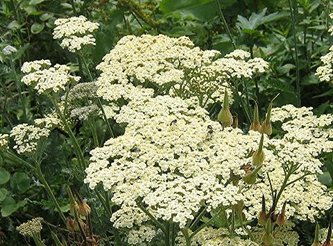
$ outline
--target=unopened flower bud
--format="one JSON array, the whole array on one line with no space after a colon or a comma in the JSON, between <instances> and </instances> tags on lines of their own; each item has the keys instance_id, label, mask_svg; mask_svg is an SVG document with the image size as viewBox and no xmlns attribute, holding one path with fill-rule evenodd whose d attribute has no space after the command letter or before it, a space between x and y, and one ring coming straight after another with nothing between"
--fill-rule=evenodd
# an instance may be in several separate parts
<instances>
[{"instance_id":1,"label":"unopened flower bud","mask_svg":"<svg viewBox=\"0 0 333 246\"><path fill-rule=\"evenodd\" d=\"M262 199L262 208L258 216L258 223L263 226L266 225L268 217L267 212L266 214L266 209L265 198L263 194Z\"/></svg>"},{"instance_id":2,"label":"unopened flower bud","mask_svg":"<svg viewBox=\"0 0 333 246\"><path fill-rule=\"evenodd\" d=\"M84 201L80 202L79 203L77 209L78 213L83 216L86 216L90 214L91 210L90 206Z\"/></svg>"},{"instance_id":3,"label":"unopened flower bud","mask_svg":"<svg viewBox=\"0 0 333 246\"><path fill-rule=\"evenodd\" d=\"M332 223L330 220L328 231L327 237L325 241L322 246L331 246L333 245L331 241L332 233Z\"/></svg>"},{"instance_id":4,"label":"unopened flower bud","mask_svg":"<svg viewBox=\"0 0 333 246\"><path fill-rule=\"evenodd\" d=\"M273 240L274 240L272 232L273 226L272 228L272 223L270 219L268 219L266 223L265 230L265 232L262 239L262 245L267 246L272 246L273 244Z\"/></svg>"},{"instance_id":5,"label":"unopened flower bud","mask_svg":"<svg viewBox=\"0 0 333 246\"><path fill-rule=\"evenodd\" d=\"M261 125L259 119L259 111L258 106L256 100L255 103L253 114L253 120L250 126L250 130L256 131L260 131Z\"/></svg>"},{"instance_id":6,"label":"unopened flower bud","mask_svg":"<svg viewBox=\"0 0 333 246\"><path fill-rule=\"evenodd\" d=\"M252 158L252 163L254 166L258 166L262 165L265 159L265 155L263 151L263 144L264 136L262 133L261 137L258 150L253 153Z\"/></svg>"},{"instance_id":7,"label":"unopened flower bud","mask_svg":"<svg viewBox=\"0 0 333 246\"><path fill-rule=\"evenodd\" d=\"M84 229L86 226L84 222L80 219L79 218L79 225L76 220L75 222L75 220L71 218L70 217L67 221L67 225L66 225L68 230L70 230L72 232L76 232L80 231L80 230L79 226L80 223L80 227Z\"/></svg>"},{"instance_id":8,"label":"unopened flower bud","mask_svg":"<svg viewBox=\"0 0 333 246\"><path fill-rule=\"evenodd\" d=\"M254 184L256 181L257 175L262 166L263 165L260 165L251 172L248 174L247 174L243 177L243 181L248 184Z\"/></svg>"},{"instance_id":9,"label":"unopened flower bud","mask_svg":"<svg viewBox=\"0 0 333 246\"><path fill-rule=\"evenodd\" d=\"M321 244L319 239L320 229L318 222L316 225L315 232L314 240L311 246L322 246L322 244Z\"/></svg>"},{"instance_id":10,"label":"unopened flower bud","mask_svg":"<svg viewBox=\"0 0 333 246\"><path fill-rule=\"evenodd\" d=\"M280 226L285 225L287 221L285 213L286 202L284 202L280 215L279 213L276 220L276 224Z\"/></svg>"},{"instance_id":11,"label":"unopened flower bud","mask_svg":"<svg viewBox=\"0 0 333 246\"><path fill-rule=\"evenodd\" d=\"M229 99L228 95L227 90L225 90L224 97L223 106L218 115L218 121L221 122L224 127L228 127L232 126L233 122L233 117L230 111L229 106Z\"/></svg>"},{"instance_id":12,"label":"unopened flower bud","mask_svg":"<svg viewBox=\"0 0 333 246\"><path fill-rule=\"evenodd\" d=\"M260 130L261 133L264 134L271 135L272 133L272 129L271 116L272 104L275 99L276 99L279 94L273 98L269 104L267 111L265 120L262 123Z\"/></svg>"}]
</instances>

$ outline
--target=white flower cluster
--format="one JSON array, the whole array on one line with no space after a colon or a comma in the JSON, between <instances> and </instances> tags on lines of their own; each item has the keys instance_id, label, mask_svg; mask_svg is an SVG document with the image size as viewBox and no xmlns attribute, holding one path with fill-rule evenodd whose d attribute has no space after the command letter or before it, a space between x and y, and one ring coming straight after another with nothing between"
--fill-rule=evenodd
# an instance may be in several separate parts
<instances>
[{"instance_id":1,"label":"white flower cluster","mask_svg":"<svg viewBox=\"0 0 333 246\"><path fill-rule=\"evenodd\" d=\"M34 122L35 125L41 128L45 128L44 127L50 130L56 127L58 127L63 128L61 120L58 118L53 114L48 114L43 118L35 119Z\"/></svg>"},{"instance_id":2,"label":"white flower cluster","mask_svg":"<svg viewBox=\"0 0 333 246\"><path fill-rule=\"evenodd\" d=\"M141 225L138 230L133 229L128 233L127 238L128 243L132 245L142 245L146 242L150 242L156 235L156 230L153 226L149 226Z\"/></svg>"},{"instance_id":3,"label":"white flower cluster","mask_svg":"<svg viewBox=\"0 0 333 246\"><path fill-rule=\"evenodd\" d=\"M25 124L20 124L14 127L13 128L10 133L10 137L14 138L15 146L12 148L16 149L17 153L22 154L28 154L35 151L38 147L38 145L43 138L47 138L50 134L50 130L46 128L42 127L42 128L37 126Z\"/></svg>"},{"instance_id":4,"label":"white flower cluster","mask_svg":"<svg viewBox=\"0 0 333 246\"><path fill-rule=\"evenodd\" d=\"M321 62L322 60L323 65L319 66L316 71L316 75L318 76L320 81L333 83L333 45L329 48L329 52L325 55L321 57ZM333 34L333 26L331 26L329 30L332 36ZM330 14L330 18L333 19L333 14Z\"/></svg>"},{"instance_id":5,"label":"white flower cluster","mask_svg":"<svg viewBox=\"0 0 333 246\"><path fill-rule=\"evenodd\" d=\"M112 216L115 226L132 227L134 222L139 216L132 216L140 212L135 201L140 199L150 212L160 219L166 220L170 219L184 227L188 220L192 220L194 213L200 209L203 203L207 204L209 211L221 205L226 206L234 204L241 199L238 188L227 183L232 169L241 176L245 173L240 169L239 164L248 153L244 142L244 148L239 148L232 154L230 150L235 151L234 146L237 139L231 140L228 144L223 134L228 134L227 130L223 132L221 126L216 122L211 121L205 111L201 108L188 105L183 99L166 96L159 96L145 101L132 101L121 109L120 113L116 117L116 121L127 125L125 134L114 139L108 140L103 147L94 149L91 153L91 163L86 170L87 176L85 181L93 189L98 183L102 183L105 189L113 192L112 201L122 207ZM146 215L141 221L147 220Z\"/></svg>"},{"instance_id":6,"label":"white flower cluster","mask_svg":"<svg viewBox=\"0 0 333 246\"><path fill-rule=\"evenodd\" d=\"M80 77L76 76L69 75L70 70L69 66L56 64L54 67L51 67L51 62L48 60L36 60L38 61L26 62L22 65L21 71L25 74L22 79L23 83L34 88L37 92L39 94L54 92L56 93L65 89L65 86L70 83L79 81Z\"/></svg>"},{"instance_id":7,"label":"white flower cluster","mask_svg":"<svg viewBox=\"0 0 333 246\"><path fill-rule=\"evenodd\" d=\"M23 223L17 227L16 228L20 234L24 236L28 236L33 237L41 232L42 228L42 224L40 223L44 220L42 219L44 218L38 217Z\"/></svg>"},{"instance_id":8,"label":"white flower cluster","mask_svg":"<svg viewBox=\"0 0 333 246\"><path fill-rule=\"evenodd\" d=\"M277 212L281 209L283 202L287 201L286 213L287 217L293 216L298 219L311 221L322 212L330 208L333 200L317 179L316 173L320 173L322 164L317 157L319 153L332 150L332 143L326 134L318 135L313 130L312 141L321 144L319 145L296 141L286 133L284 137L277 139L265 139L264 143L266 159L256 184L249 186L241 182L239 188L227 183L232 175L243 177L246 172L245 165L251 165L251 153L258 148L260 134L252 131L245 135L241 130L228 128L223 131L219 124L210 120L205 110L190 104L181 99L168 96L156 96L158 97L131 101L128 105L124 106L115 118L117 122L127 125L124 135L108 140L103 147L91 151L91 163L86 170L87 176L85 180L93 189L98 183L102 183L105 189L113 192L112 201L122 207L111 217L116 227L126 227L131 228L135 225L140 225L149 219L137 206L138 199L157 219L171 220L183 227L203 205L207 205L209 211L222 205L226 207L242 199L245 204L245 217L250 220L255 218L261 209L261 198L263 193L267 199L272 197L268 177L269 173L273 189L278 190L283 183L285 175L282 166L293 163L301 166L290 178L290 182L305 174L309 174L286 188L277 207ZM311 118L314 125L308 126L314 129L319 126L314 122L320 118ZM291 124L292 120L283 123L287 126ZM267 206L271 204L268 199Z\"/></svg>"},{"instance_id":9,"label":"white flower cluster","mask_svg":"<svg viewBox=\"0 0 333 246\"><path fill-rule=\"evenodd\" d=\"M8 141L9 135L7 134L0 134L0 150L3 149L9 148L8 147Z\"/></svg>"},{"instance_id":10,"label":"white flower cluster","mask_svg":"<svg viewBox=\"0 0 333 246\"><path fill-rule=\"evenodd\" d=\"M71 52L76 52L80 50L87 45L95 45L95 39L92 33L98 29L99 25L98 23L94 23L87 20L87 18L82 15L78 17L64 18L57 19L55 22L56 27L54 28L53 37L55 39L60 39L62 40L60 44L61 48L67 49Z\"/></svg>"},{"instance_id":11,"label":"white flower cluster","mask_svg":"<svg viewBox=\"0 0 333 246\"><path fill-rule=\"evenodd\" d=\"M273 245L276 246L282 246L286 245L291 246L297 246L299 242L299 236L297 232L293 229L294 225L294 224L290 222L285 225L281 226L276 226L274 229L272 234L274 239L273 241ZM252 236L255 238L253 240L257 242L257 243L261 243L264 232L265 234L264 228L253 228L252 232Z\"/></svg>"},{"instance_id":12,"label":"white flower cluster","mask_svg":"<svg viewBox=\"0 0 333 246\"><path fill-rule=\"evenodd\" d=\"M276 108L272 110L272 120L274 124L282 124L280 128L284 131L280 133L279 138L265 139L265 151L266 159L262 170L263 172L257 183L242 194L245 196L246 216L249 218L255 218L261 208L261 202L260 197L265 196L266 200L267 206L271 206L271 202L270 197L272 196L268 176L269 174L273 190L279 191L285 177L285 173L283 167L292 164L296 164L300 166L295 173L290 177L288 182L298 179L298 181L286 187L280 198L277 208L277 212L281 211L283 203L287 201L286 212L286 217L292 216L301 220L309 220L313 222L319 215L332 206L332 199L327 191L327 188L318 181L317 174L321 173L322 164L319 159L319 155L324 152L331 152L333 149L333 129L328 127L333 123L333 115L328 115L314 116L310 108L297 108L291 105L287 105L280 108Z\"/></svg>"},{"instance_id":13,"label":"white flower cluster","mask_svg":"<svg viewBox=\"0 0 333 246\"><path fill-rule=\"evenodd\" d=\"M193 246L248 246L259 246L259 244L248 239L243 239L238 236L232 236L232 237L228 234L230 234L225 228L215 229L211 227L206 227L193 237L191 244ZM177 239L178 244L176 244L180 246L184 246L186 245L185 240L181 234Z\"/></svg>"},{"instance_id":14,"label":"white flower cluster","mask_svg":"<svg viewBox=\"0 0 333 246\"><path fill-rule=\"evenodd\" d=\"M162 35L154 36L148 35L144 35L139 37L131 36L125 36L119 41L113 50L103 58L103 62L96 67L103 72L97 82L98 88L97 94L107 100L116 100L122 97L124 93L118 88L123 88L126 84L126 90L134 90L132 85L142 85L146 87L153 83L171 94L175 96L179 96L183 98L197 97L200 105L223 100L224 91L228 84L229 80L237 78L251 78L256 73L261 73L268 68L268 64L260 58L253 59L249 59L249 53L244 51L236 51L223 58L218 58L221 56L220 52L213 50L204 51L197 47L186 37L172 38Z\"/></svg>"}]
</instances>

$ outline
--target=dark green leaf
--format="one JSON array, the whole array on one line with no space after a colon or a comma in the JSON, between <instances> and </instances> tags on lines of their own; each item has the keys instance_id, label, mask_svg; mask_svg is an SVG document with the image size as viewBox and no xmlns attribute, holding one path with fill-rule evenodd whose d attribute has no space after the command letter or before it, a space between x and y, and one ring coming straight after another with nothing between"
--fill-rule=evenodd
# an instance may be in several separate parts
<instances>
[{"instance_id":1,"label":"dark green leaf","mask_svg":"<svg viewBox=\"0 0 333 246\"><path fill-rule=\"evenodd\" d=\"M4 184L8 182L10 178L10 173L8 171L1 167L0 170L0 184Z\"/></svg>"},{"instance_id":2,"label":"dark green leaf","mask_svg":"<svg viewBox=\"0 0 333 246\"><path fill-rule=\"evenodd\" d=\"M1 188L0 191L0 202L2 202L6 197L8 193L8 190L4 188Z\"/></svg>"},{"instance_id":3,"label":"dark green leaf","mask_svg":"<svg viewBox=\"0 0 333 246\"><path fill-rule=\"evenodd\" d=\"M21 193L23 193L28 190L30 186L31 180L27 174L22 172L15 172L11 179L11 187L16 190L20 192Z\"/></svg>"},{"instance_id":4,"label":"dark green leaf","mask_svg":"<svg viewBox=\"0 0 333 246\"><path fill-rule=\"evenodd\" d=\"M44 23L34 23L31 27L31 31L33 34L37 34L39 33L44 29L45 25Z\"/></svg>"},{"instance_id":5,"label":"dark green leaf","mask_svg":"<svg viewBox=\"0 0 333 246\"><path fill-rule=\"evenodd\" d=\"M7 217L9 216L17 210L18 208L16 201L11 197L6 197L6 198L2 203L1 213L2 217Z\"/></svg>"}]
</instances>

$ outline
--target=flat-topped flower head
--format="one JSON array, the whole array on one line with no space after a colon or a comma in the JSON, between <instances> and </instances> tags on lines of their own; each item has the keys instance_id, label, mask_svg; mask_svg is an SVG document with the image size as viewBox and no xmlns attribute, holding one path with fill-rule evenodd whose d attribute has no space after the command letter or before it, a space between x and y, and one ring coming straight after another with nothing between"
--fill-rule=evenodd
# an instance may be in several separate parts
<instances>
[{"instance_id":1,"label":"flat-topped flower head","mask_svg":"<svg viewBox=\"0 0 333 246\"><path fill-rule=\"evenodd\" d=\"M44 220L42 219L44 218L38 217L23 223L17 227L16 228L19 233L24 236L28 236L33 237L41 232L42 228L42 224L40 223Z\"/></svg>"},{"instance_id":2,"label":"flat-topped flower head","mask_svg":"<svg viewBox=\"0 0 333 246\"><path fill-rule=\"evenodd\" d=\"M82 15L78 17L63 18L57 19L55 22L56 28L55 26L53 33L53 38L61 40L60 46L65 49L67 49L71 52L76 52L80 50L87 45L95 45L95 37L91 34L98 29L99 25L98 23L91 22L87 20L87 18Z\"/></svg>"},{"instance_id":3,"label":"flat-topped flower head","mask_svg":"<svg viewBox=\"0 0 333 246\"><path fill-rule=\"evenodd\" d=\"M38 94L57 93L64 90L67 85L71 83L75 83L79 81L81 77L70 75L70 68L66 65L61 65L57 64L52 67L50 60L36 60L38 61L26 62L24 63L21 69L21 71L25 74L22 78L22 82L27 85L32 87L36 90Z\"/></svg>"},{"instance_id":4,"label":"flat-topped flower head","mask_svg":"<svg viewBox=\"0 0 333 246\"><path fill-rule=\"evenodd\" d=\"M20 124L16 126L12 129L10 133L10 137L14 139L15 144L14 149L16 149L17 153L22 154L29 154L37 150L39 144L41 140L46 138L50 135L50 130L44 127L37 127L39 126L30 125L23 123L25 124Z\"/></svg>"},{"instance_id":5,"label":"flat-topped flower head","mask_svg":"<svg viewBox=\"0 0 333 246\"><path fill-rule=\"evenodd\" d=\"M214 50L202 50L194 45L189 38L185 37L173 38L163 35L154 36L150 35L143 35L138 37L134 36L124 36L97 67L102 73L97 81L98 89L97 94L107 100L114 100L116 91L120 84L133 85L140 85L144 86L153 84L157 87L166 90L169 95L185 98L197 97L199 105L203 106L218 101L223 102L225 87L227 89L232 101L232 94L228 83L235 79L244 78L252 78L254 74L261 73L268 68L268 64L260 58L250 59L248 52L240 50L235 51L221 59L221 52Z\"/></svg>"}]
</instances>

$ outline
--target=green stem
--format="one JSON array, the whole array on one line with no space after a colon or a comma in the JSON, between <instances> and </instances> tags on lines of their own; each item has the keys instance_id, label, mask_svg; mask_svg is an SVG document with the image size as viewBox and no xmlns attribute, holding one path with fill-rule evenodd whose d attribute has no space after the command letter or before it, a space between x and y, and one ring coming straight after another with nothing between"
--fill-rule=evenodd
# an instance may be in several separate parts
<instances>
[{"instance_id":1,"label":"green stem","mask_svg":"<svg viewBox=\"0 0 333 246\"><path fill-rule=\"evenodd\" d=\"M145 208L144 207L140 202L137 202L137 206L150 218L155 225L156 226L162 230L165 235L167 234L167 231L164 225L159 222L149 211Z\"/></svg>"},{"instance_id":2,"label":"green stem","mask_svg":"<svg viewBox=\"0 0 333 246\"><path fill-rule=\"evenodd\" d=\"M224 27L225 28L231 42L235 50L237 47L234 40L232 36L229 28L225 18L221 7L220 0L216 0L216 3L217 1L220 16L221 16Z\"/></svg>"},{"instance_id":3,"label":"green stem","mask_svg":"<svg viewBox=\"0 0 333 246\"><path fill-rule=\"evenodd\" d=\"M24 160L18 156L11 152L7 150L5 153L5 155L6 155L8 159L10 159L14 161L16 161L23 164L33 170L35 167L28 162ZM9 157L11 158L8 158Z\"/></svg>"},{"instance_id":4,"label":"green stem","mask_svg":"<svg viewBox=\"0 0 333 246\"><path fill-rule=\"evenodd\" d=\"M186 242L186 246L191 246L191 240L192 236L189 236L188 229L186 228L182 229L181 231L185 238Z\"/></svg>"},{"instance_id":5,"label":"green stem","mask_svg":"<svg viewBox=\"0 0 333 246\"><path fill-rule=\"evenodd\" d=\"M295 52L296 73L296 86L297 102L297 106L300 107L301 105L301 101L300 82L300 66L298 54L298 49L296 33L297 18L298 10L297 1L293 0L289 0L289 4L290 14L292 22L292 28L294 44Z\"/></svg>"},{"instance_id":6,"label":"green stem","mask_svg":"<svg viewBox=\"0 0 333 246\"><path fill-rule=\"evenodd\" d=\"M75 152L80 164L82 170L83 172L86 166L86 165L83 153L79 144L65 117L58 106L57 102L52 97L52 102L55 108L57 113L59 116L61 120L64 125L65 129L69 136L71 140Z\"/></svg>"},{"instance_id":7,"label":"green stem","mask_svg":"<svg viewBox=\"0 0 333 246\"><path fill-rule=\"evenodd\" d=\"M57 200L53 193L53 192L43 174L39 163L36 163L35 169L34 169L38 178L41 182L46 190L52 201L56 207L63 222L66 226L66 218L63 213Z\"/></svg>"},{"instance_id":8,"label":"green stem","mask_svg":"<svg viewBox=\"0 0 333 246\"><path fill-rule=\"evenodd\" d=\"M208 225L219 215L223 208L220 208L216 214L212 216L212 218L207 221L194 231L190 236L190 238L192 238L204 228Z\"/></svg>"},{"instance_id":9,"label":"green stem","mask_svg":"<svg viewBox=\"0 0 333 246\"><path fill-rule=\"evenodd\" d=\"M95 147L99 147L99 142L95 126L92 123L90 119L87 120L87 121L91 131Z\"/></svg>"},{"instance_id":10,"label":"green stem","mask_svg":"<svg viewBox=\"0 0 333 246\"><path fill-rule=\"evenodd\" d=\"M206 213L207 206L206 206L203 208L202 209L196 217L194 221L190 226L189 228L192 229L197 225L197 222L198 224L204 214Z\"/></svg>"}]
</instances>

